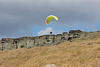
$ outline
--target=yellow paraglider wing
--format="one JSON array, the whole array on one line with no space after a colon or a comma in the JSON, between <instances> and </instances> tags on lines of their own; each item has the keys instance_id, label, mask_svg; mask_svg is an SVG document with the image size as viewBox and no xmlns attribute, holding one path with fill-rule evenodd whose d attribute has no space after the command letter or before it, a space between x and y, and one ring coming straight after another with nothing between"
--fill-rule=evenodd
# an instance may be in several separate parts
<instances>
[{"instance_id":1,"label":"yellow paraglider wing","mask_svg":"<svg viewBox=\"0 0 100 67\"><path fill-rule=\"evenodd\" d=\"M48 16L46 20L46 24L48 25L50 21L54 18L58 21L58 18L55 16L52 15Z\"/></svg>"}]
</instances>

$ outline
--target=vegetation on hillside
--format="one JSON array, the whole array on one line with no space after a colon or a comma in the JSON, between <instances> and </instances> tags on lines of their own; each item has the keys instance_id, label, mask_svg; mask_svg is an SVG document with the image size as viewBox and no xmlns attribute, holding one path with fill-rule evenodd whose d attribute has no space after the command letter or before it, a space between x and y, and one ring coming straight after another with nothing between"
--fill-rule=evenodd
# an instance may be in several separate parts
<instances>
[{"instance_id":1,"label":"vegetation on hillside","mask_svg":"<svg viewBox=\"0 0 100 67\"><path fill-rule=\"evenodd\" d=\"M28 49L23 48L14 50L4 51L0 51L0 67L45 67L46 64L54 64L58 67L100 67L100 36L96 36L92 38L78 38L74 40L71 42L67 41L58 45L52 46L35 47Z\"/></svg>"}]
</instances>

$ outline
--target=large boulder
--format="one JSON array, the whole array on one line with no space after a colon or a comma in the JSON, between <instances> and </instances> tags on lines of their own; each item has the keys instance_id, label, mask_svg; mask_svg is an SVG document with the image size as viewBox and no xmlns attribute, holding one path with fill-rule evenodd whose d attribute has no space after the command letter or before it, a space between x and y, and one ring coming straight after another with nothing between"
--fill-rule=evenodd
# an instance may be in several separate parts
<instances>
[{"instance_id":1,"label":"large boulder","mask_svg":"<svg viewBox=\"0 0 100 67\"><path fill-rule=\"evenodd\" d=\"M84 36L84 32L80 30L71 30L70 29L69 34L68 36L73 38L77 38L82 37Z\"/></svg>"}]
</instances>

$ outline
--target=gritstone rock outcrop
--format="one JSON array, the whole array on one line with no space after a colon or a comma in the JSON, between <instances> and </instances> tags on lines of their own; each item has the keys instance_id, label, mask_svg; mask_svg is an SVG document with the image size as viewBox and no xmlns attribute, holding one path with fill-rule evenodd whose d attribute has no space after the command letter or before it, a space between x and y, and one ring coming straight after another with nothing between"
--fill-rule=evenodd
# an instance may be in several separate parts
<instances>
[{"instance_id":1,"label":"gritstone rock outcrop","mask_svg":"<svg viewBox=\"0 0 100 67\"><path fill-rule=\"evenodd\" d=\"M69 33L65 32L62 33L64 34L51 35L47 35L32 37L28 37L14 38L2 38L2 40L0 40L0 50L2 51L7 50L11 50L21 48L31 48L37 46L46 46L57 45L62 42L67 41L73 42L72 41L72 39L76 38L85 37L92 37L92 35L100 35L100 31L92 32L84 32L80 30L70 30Z\"/></svg>"}]
</instances>

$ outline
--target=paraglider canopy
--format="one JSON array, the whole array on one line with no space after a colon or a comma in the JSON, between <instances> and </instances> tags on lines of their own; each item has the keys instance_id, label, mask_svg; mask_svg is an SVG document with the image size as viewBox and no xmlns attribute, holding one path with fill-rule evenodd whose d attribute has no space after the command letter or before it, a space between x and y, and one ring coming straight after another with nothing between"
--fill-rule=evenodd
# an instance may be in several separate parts
<instances>
[{"instance_id":1,"label":"paraglider canopy","mask_svg":"<svg viewBox=\"0 0 100 67\"><path fill-rule=\"evenodd\" d=\"M46 24L48 25L50 21L54 18L58 21L58 18L56 16L52 15L51 15L47 17L46 20Z\"/></svg>"}]
</instances>

